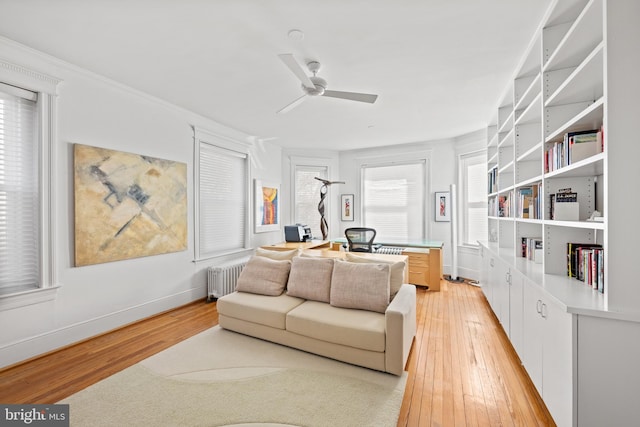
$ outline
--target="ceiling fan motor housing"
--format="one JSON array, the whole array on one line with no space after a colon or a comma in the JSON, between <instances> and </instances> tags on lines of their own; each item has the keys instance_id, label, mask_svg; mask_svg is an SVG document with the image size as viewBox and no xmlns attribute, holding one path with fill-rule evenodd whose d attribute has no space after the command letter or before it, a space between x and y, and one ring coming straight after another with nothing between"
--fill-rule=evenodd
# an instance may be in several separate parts
<instances>
[{"instance_id":1,"label":"ceiling fan motor housing","mask_svg":"<svg viewBox=\"0 0 640 427\"><path fill-rule=\"evenodd\" d=\"M319 96L323 95L327 85L327 81L317 76L313 76L309 78L313 83L315 87L314 89L309 88L303 85L302 87L306 94L313 96Z\"/></svg>"}]
</instances>

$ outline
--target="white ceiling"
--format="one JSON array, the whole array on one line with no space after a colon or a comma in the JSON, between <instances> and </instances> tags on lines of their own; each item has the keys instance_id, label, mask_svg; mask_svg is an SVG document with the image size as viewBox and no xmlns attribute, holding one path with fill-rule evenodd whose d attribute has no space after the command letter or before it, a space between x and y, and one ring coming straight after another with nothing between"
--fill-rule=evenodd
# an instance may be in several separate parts
<instances>
[{"instance_id":1,"label":"white ceiling","mask_svg":"<svg viewBox=\"0 0 640 427\"><path fill-rule=\"evenodd\" d=\"M286 147L319 148L341 150L454 137L483 128L491 118L499 99L551 0L144 0L0 0L0 35L135 88L252 135ZM319 74L329 82L328 89L379 94L375 105L326 97L311 97L287 114L274 114L303 93L299 81L276 56L282 53L294 53L300 61L316 60L323 64ZM301 29L306 37L300 42L287 36L290 29Z\"/></svg>"}]
</instances>

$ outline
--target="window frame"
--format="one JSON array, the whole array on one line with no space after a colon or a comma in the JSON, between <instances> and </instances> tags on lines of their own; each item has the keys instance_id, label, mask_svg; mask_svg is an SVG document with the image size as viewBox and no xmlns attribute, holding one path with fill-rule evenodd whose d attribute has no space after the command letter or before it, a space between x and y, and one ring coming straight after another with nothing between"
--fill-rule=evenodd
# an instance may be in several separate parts
<instances>
[{"instance_id":1,"label":"window frame","mask_svg":"<svg viewBox=\"0 0 640 427\"><path fill-rule=\"evenodd\" d=\"M416 152L408 152L402 155L380 156L366 158L362 158L359 165L359 206L358 210L361 223L364 225L365 212L364 189L364 169L370 167L381 167L408 164L423 164L424 169L423 178L423 218L422 231L423 235L415 238L426 240L431 236L431 223L429 220L429 214L431 206L430 198L426 195L431 194L431 177L430 150L425 150Z\"/></svg>"},{"instance_id":2,"label":"window frame","mask_svg":"<svg viewBox=\"0 0 640 427\"><path fill-rule=\"evenodd\" d=\"M468 170L468 161L473 158L479 158L484 157L484 161L481 159L475 164L486 165L486 157L487 153L486 149L481 149L458 154L458 186L461 190L458 194L458 216L459 220L458 229L458 242L456 242L457 246L479 249L479 243L467 242L469 233L467 221L468 211L470 207L467 201L468 197L468 189L466 185L466 181ZM487 198L482 202L477 202L482 204L486 213Z\"/></svg>"},{"instance_id":3,"label":"window frame","mask_svg":"<svg viewBox=\"0 0 640 427\"><path fill-rule=\"evenodd\" d=\"M38 94L37 110L39 161L39 166L41 173L39 179L39 232L41 237L39 251L40 270L38 287L25 286L14 288L6 288L6 292L0 292L0 311L49 301L54 299L60 286L58 282L57 261L55 246L56 240L56 214L57 162L55 146L57 148L57 89L61 80L28 68L0 60L0 82L34 92Z\"/></svg>"},{"instance_id":4,"label":"window frame","mask_svg":"<svg viewBox=\"0 0 640 427\"><path fill-rule=\"evenodd\" d=\"M292 202L290 206L290 218L292 219L291 223L296 223L297 189L296 173L299 168L320 169L324 169L327 180L331 175L331 167L328 161L321 159L309 158L291 157L291 175L290 179L291 185L291 198ZM325 200L325 212L331 212L331 197L327 197ZM318 211L318 219L317 228L320 229L320 215ZM319 238L320 235L313 234L314 238ZM318 204L321 196L318 193ZM305 224L313 229L315 227Z\"/></svg>"},{"instance_id":5,"label":"window frame","mask_svg":"<svg viewBox=\"0 0 640 427\"><path fill-rule=\"evenodd\" d=\"M194 133L194 246L194 262L198 262L236 254L241 254L251 250L250 245L251 222L252 214L251 179L250 167L251 163L250 144L242 142L226 137L196 126L192 126ZM243 241L243 247L213 254L200 254L200 144L204 143L218 148L235 152L246 155L246 168L245 172L246 176L245 189L245 221Z\"/></svg>"}]
</instances>

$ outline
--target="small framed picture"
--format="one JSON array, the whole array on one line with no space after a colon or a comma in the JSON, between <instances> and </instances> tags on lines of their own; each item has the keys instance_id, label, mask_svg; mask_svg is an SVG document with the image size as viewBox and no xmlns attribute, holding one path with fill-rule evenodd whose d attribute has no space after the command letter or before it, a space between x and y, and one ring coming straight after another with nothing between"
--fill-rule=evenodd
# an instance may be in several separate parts
<instances>
[{"instance_id":1,"label":"small framed picture","mask_svg":"<svg viewBox=\"0 0 640 427\"><path fill-rule=\"evenodd\" d=\"M450 200L450 194L447 190L446 192L435 192L435 202L434 206L435 210L435 221L440 222L451 222L451 216L450 207L451 209Z\"/></svg>"},{"instance_id":2,"label":"small framed picture","mask_svg":"<svg viewBox=\"0 0 640 427\"><path fill-rule=\"evenodd\" d=\"M255 180L255 233L274 231L280 230L280 190L278 184L262 182L261 180Z\"/></svg>"},{"instance_id":3,"label":"small framed picture","mask_svg":"<svg viewBox=\"0 0 640 427\"><path fill-rule=\"evenodd\" d=\"M354 194L341 194L341 221L354 221Z\"/></svg>"}]
</instances>

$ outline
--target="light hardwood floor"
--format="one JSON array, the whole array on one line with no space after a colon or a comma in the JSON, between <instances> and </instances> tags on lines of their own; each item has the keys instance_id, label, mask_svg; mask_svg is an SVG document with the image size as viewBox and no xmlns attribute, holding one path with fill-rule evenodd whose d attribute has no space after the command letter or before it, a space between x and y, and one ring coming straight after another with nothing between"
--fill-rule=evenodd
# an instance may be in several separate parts
<instances>
[{"instance_id":1,"label":"light hardwood floor","mask_svg":"<svg viewBox=\"0 0 640 427\"><path fill-rule=\"evenodd\" d=\"M555 425L479 288L463 283L452 283L442 280L440 292L430 292L418 287L418 331L407 366L408 378L398 426L550 426ZM11 367L0 370L0 403L54 403L186 338L217 324L216 305L199 301Z\"/></svg>"}]
</instances>

